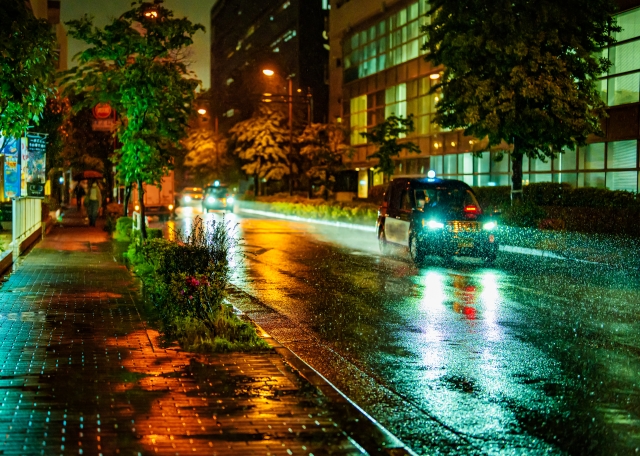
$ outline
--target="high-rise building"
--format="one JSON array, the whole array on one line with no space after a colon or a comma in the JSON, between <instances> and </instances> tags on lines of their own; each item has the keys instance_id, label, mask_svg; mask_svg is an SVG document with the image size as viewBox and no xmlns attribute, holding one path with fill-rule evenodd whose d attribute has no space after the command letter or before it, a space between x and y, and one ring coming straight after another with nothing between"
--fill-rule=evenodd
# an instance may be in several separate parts
<instances>
[{"instance_id":1,"label":"high-rise building","mask_svg":"<svg viewBox=\"0 0 640 456\"><path fill-rule=\"evenodd\" d=\"M358 172L358 195L365 198L371 185L382 183L382 175L373 172L374 163L365 158L374 151L359 134L392 114L403 115L413 114L416 130L410 139L420 147L421 154L402 153L396 161L396 176L423 176L432 168L438 175L462 180L471 185L510 185L511 164L506 150L490 150L477 157L471 152L483 150L483 143L475 138L465 137L461 131L444 131L432 122L439 95L428 93L438 77L437 69L425 60L425 52L421 50L424 38L420 28L427 23L428 2L420 0L332 0L330 12L330 49L329 72L330 86L329 119L339 119L352 129L351 142L356 151L347 164L350 169ZM593 186L621 190L638 191L639 166L638 143L640 136L640 0L618 0L619 12L616 17L623 30L616 35L617 44L604 51L614 65L601 80L601 94L608 107L608 118L604 120L605 138L593 138L593 143L576 151L568 151L555 160L544 162L525 158L523 165L523 182L567 182L574 186ZM503 154L504 158L498 161L492 159Z\"/></svg>"},{"instance_id":2,"label":"high-rise building","mask_svg":"<svg viewBox=\"0 0 640 456\"><path fill-rule=\"evenodd\" d=\"M212 106L219 118L220 129L224 130L248 116L260 100L260 95L266 91L283 95L288 93L288 78L292 81L292 92L295 96L295 102L302 104L312 101L314 122L326 120L328 92L327 70L328 54L328 42L326 31L328 16L328 0L219 0L211 10L211 90ZM276 72L269 82L261 71L268 67Z\"/></svg>"},{"instance_id":3,"label":"high-rise building","mask_svg":"<svg viewBox=\"0 0 640 456\"><path fill-rule=\"evenodd\" d=\"M55 32L58 46L57 70L62 71L67 70L67 35L63 25L60 20L61 0L28 0L27 3L31 8L35 17L48 20Z\"/></svg>"}]
</instances>

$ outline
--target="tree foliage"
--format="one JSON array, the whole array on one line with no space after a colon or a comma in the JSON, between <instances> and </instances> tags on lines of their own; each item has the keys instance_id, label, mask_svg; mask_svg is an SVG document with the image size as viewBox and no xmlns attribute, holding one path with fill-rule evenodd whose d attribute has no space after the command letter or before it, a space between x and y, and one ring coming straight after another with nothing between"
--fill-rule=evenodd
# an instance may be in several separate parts
<instances>
[{"instance_id":1,"label":"tree foliage","mask_svg":"<svg viewBox=\"0 0 640 456\"><path fill-rule=\"evenodd\" d=\"M302 160L302 166L311 183L320 185L323 196L327 197L328 192L332 189L336 173L343 168L342 157L351 151L350 147L346 144L347 138L345 131L340 125L330 124L313 123L308 125L296 140L301 147L299 152Z\"/></svg>"},{"instance_id":2,"label":"tree foliage","mask_svg":"<svg viewBox=\"0 0 640 456\"><path fill-rule=\"evenodd\" d=\"M436 65L445 65L440 82L432 89L443 91L437 106L435 122L446 128L463 128L466 134L482 139L488 136L489 146L497 145L504 141L513 147L513 190L520 193L522 186L522 156L545 160L555 156L564 149L584 144L588 135L600 132L599 122L605 111L595 81L609 66L608 60L598 57L600 49L612 43L612 32L617 30L611 15L614 10L611 0L597 0L586 2L579 0L504 0L489 2L478 0L432 0L431 24L425 27L427 42L424 47L429 53L426 58Z\"/></svg>"},{"instance_id":3,"label":"tree foliage","mask_svg":"<svg viewBox=\"0 0 640 456\"><path fill-rule=\"evenodd\" d=\"M172 151L179 147L179 141L185 136L196 88L199 82L181 59L182 52L192 43L192 36L204 27L192 24L187 18L174 18L173 12L162 6L162 0L156 0L152 3L140 0L128 11L102 29L93 26L92 19L86 16L79 20L68 22L70 36L87 43L89 47L79 55L80 66L72 69L66 82L68 90L84 95L83 102L78 107L92 106L99 102L110 102L123 118L117 128L117 135L122 145L117 157L117 169L120 177L127 185L136 183L140 189L143 183L158 184L171 167Z\"/></svg>"},{"instance_id":4,"label":"tree foliage","mask_svg":"<svg viewBox=\"0 0 640 456\"><path fill-rule=\"evenodd\" d=\"M6 137L20 137L32 122L37 124L46 105L47 98L54 93L53 82L57 57L55 37L48 22L34 17L23 0L1 0L0 5L0 134Z\"/></svg>"},{"instance_id":5,"label":"tree foliage","mask_svg":"<svg viewBox=\"0 0 640 456\"><path fill-rule=\"evenodd\" d=\"M392 115L371 129L371 131L359 134L367 139L367 142L379 146L376 152L367 157L380 160L376 168L388 176L392 176L395 168L395 164L392 157L398 156L404 148L413 153L419 153L420 150L416 144L410 141L406 141L399 143L398 139L415 130L412 113L406 118L400 117Z\"/></svg>"},{"instance_id":6,"label":"tree foliage","mask_svg":"<svg viewBox=\"0 0 640 456\"><path fill-rule=\"evenodd\" d=\"M233 152L238 155L244 163L242 169L247 175L267 180L279 180L288 175L297 171L289 159L289 133L284 115L280 111L264 106L255 115L244 121L238 123L228 131L232 136Z\"/></svg>"},{"instance_id":7,"label":"tree foliage","mask_svg":"<svg viewBox=\"0 0 640 456\"><path fill-rule=\"evenodd\" d=\"M198 182L202 184L221 177L222 169L228 165L228 161L226 156L227 140L223 135L204 128L192 128L187 138L183 140L183 145L187 152L184 162L184 167L188 169Z\"/></svg>"}]
</instances>

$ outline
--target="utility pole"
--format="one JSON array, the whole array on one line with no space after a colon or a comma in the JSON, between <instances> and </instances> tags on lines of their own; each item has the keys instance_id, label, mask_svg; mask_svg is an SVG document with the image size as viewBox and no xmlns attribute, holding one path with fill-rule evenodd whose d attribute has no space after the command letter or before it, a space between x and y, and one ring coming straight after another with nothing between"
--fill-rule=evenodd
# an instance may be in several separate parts
<instances>
[{"instance_id":1,"label":"utility pole","mask_svg":"<svg viewBox=\"0 0 640 456\"><path fill-rule=\"evenodd\" d=\"M288 82L288 104L289 126L289 143L290 147L289 154L289 165L290 169L289 188L289 194L292 195L293 193L293 165L292 161L293 151L293 90L292 79L289 75Z\"/></svg>"}]
</instances>

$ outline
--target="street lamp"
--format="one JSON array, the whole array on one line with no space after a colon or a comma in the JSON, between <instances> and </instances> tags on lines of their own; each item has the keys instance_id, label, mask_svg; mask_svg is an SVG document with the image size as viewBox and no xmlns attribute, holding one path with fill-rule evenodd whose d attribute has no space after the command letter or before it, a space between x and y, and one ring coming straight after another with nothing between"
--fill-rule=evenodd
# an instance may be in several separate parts
<instances>
[{"instance_id":1,"label":"street lamp","mask_svg":"<svg viewBox=\"0 0 640 456\"><path fill-rule=\"evenodd\" d=\"M293 148L293 96L292 77L287 75L288 85L288 110L289 142L290 168L289 191L291 196L293 192L293 165L291 161L291 157ZM262 70L263 74L268 77L272 77L275 75L275 71L267 68Z\"/></svg>"},{"instance_id":2,"label":"street lamp","mask_svg":"<svg viewBox=\"0 0 640 456\"><path fill-rule=\"evenodd\" d=\"M208 111L204 108L200 108L196 111L201 115L205 115L207 112Z\"/></svg>"}]
</instances>

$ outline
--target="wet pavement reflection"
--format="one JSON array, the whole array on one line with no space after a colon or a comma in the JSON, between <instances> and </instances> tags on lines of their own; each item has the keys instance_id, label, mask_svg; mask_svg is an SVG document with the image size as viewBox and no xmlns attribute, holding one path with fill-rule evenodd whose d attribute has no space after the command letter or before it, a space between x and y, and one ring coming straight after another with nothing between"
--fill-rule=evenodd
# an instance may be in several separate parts
<instances>
[{"instance_id":1,"label":"wet pavement reflection","mask_svg":"<svg viewBox=\"0 0 640 456\"><path fill-rule=\"evenodd\" d=\"M17 455L36 454L216 454L220 455L281 454L325 454L328 447L335 454L361 454L336 421L336 417L317 390L301 380L276 352L271 351L249 354L226 354L194 357L175 346L166 346L141 317L139 289L124 266L117 262L103 231L89 228L56 228L4 279L0 294L0 453Z\"/></svg>"},{"instance_id":2,"label":"wet pavement reflection","mask_svg":"<svg viewBox=\"0 0 640 456\"><path fill-rule=\"evenodd\" d=\"M235 284L261 302L244 310L267 331L309 363L413 449L421 454L634 454L640 451L640 323L637 310L640 300L640 278L638 271L505 253L492 268L472 260L457 260L450 266L435 258L426 268L416 269L401 251L390 257L379 256L375 239L371 234L287 221L227 214L224 219L239 227L243 251L237 262ZM221 220L221 212L205 216Z\"/></svg>"}]
</instances>

